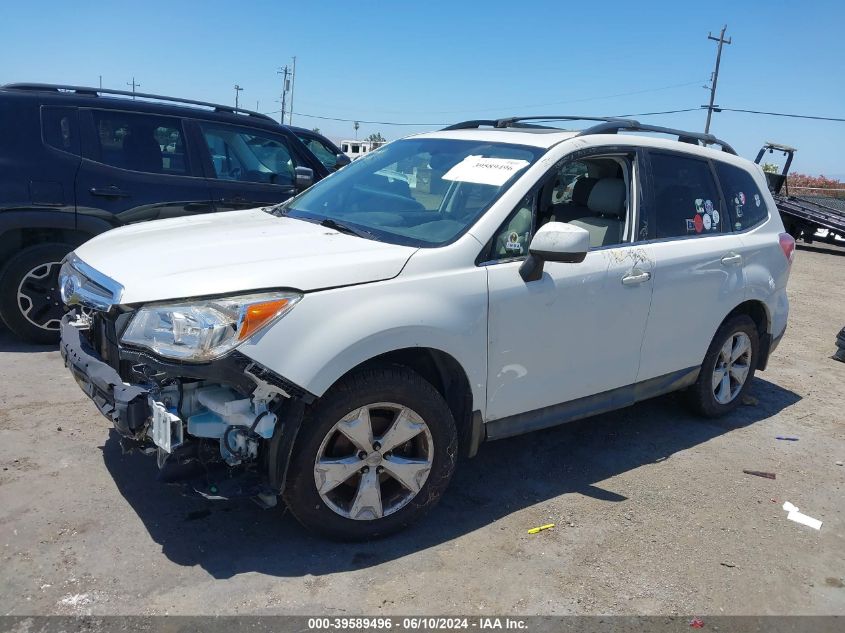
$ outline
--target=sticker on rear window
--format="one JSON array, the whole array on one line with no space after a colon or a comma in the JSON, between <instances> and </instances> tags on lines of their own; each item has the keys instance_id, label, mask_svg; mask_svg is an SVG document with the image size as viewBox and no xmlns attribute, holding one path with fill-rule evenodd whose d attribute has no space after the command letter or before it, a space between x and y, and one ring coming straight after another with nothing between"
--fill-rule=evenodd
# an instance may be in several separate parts
<instances>
[{"instance_id":1,"label":"sticker on rear window","mask_svg":"<svg viewBox=\"0 0 845 633\"><path fill-rule=\"evenodd\" d=\"M515 231L510 233L507 240L505 244L505 249L509 251L513 251L518 253L522 253L522 247L518 233L517 234Z\"/></svg>"},{"instance_id":2,"label":"sticker on rear window","mask_svg":"<svg viewBox=\"0 0 845 633\"><path fill-rule=\"evenodd\" d=\"M756 206L759 207L760 207L761 203L761 199L759 194L754 194L754 198Z\"/></svg>"},{"instance_id":3,"label":"sticker on rear window","mask_svg":"<svg viewBox=\"0 0 845 633\"><path fill-rule=\"evenodd\" d=\"M525 160L497 158L478 156L469 156L451 168L442 178L446 180L498 186L502 185L521 170L528 166L529 162Z\"/></svg>"}]
</instances>

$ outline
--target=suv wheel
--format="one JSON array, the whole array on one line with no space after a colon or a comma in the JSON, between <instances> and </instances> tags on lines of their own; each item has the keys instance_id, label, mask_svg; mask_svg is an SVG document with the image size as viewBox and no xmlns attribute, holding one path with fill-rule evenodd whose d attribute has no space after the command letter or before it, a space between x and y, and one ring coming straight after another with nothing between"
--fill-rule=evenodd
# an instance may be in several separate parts
<instances>
[{"instance_id":1,"label":"suv wheel","mask_svg":"<svg viewBox=\"0 0 845 633\"><path fill-rule=\"evenodd\" d=\"M690 401L696 411L707 417L718 417L731 411L740 403L754 375L759 351L759 338L755 322L747 315L738 315L725 322L718 330L705 357L698 379L689 391Z\"/></svg>"},{"instance_id":2,"label":"suv wheel","mask_svg":"<svg viewBox=\"0 0 845 633\"><path fill-rule=\"evenodd\" d=\"M284 498L293 515L305 526L330 537L342 540L362 540L385 535L405 527L435 505L447 486L455 467L457 452L457 433L450 410L441 395L418 374L403 366L357 372L334 387L306 413L290 465Z\"/></svg>"},{"instance_id":3,"label":"suv wheel","mask_svg":"<svg viewBox=\"0 0 845 633\"><path fill-rule=\"evenodd\" d=\"M48 344L58 342L60 321L65 311L58 287L58 274L62 259L74 248L67 244L52 243L31 246L14 255L0 272L0 315L9 329L22 339L34 343Z\"/></svg>"}]
</instances>

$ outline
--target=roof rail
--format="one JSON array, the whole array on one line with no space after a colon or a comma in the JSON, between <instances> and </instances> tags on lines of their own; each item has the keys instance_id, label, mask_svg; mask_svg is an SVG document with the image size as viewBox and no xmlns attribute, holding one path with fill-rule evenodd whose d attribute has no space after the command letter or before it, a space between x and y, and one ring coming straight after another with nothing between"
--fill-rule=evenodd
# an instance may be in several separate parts
<instances>
[{"instance_id":1,"label":"roof rail","mask_svg":"<svg viewBox=\"0 0 845 633\"><path fill-rule=\"evenodd\" d=\"M617 117L596 117L565 115L552 115L546 116L511 117L494 120L471 120L449 126L443 129L448 130L470 129L486 126L497 128L532 127L545 127L524 123L528 121L591 121L599 123L580 132L578 136L597 134L615 134L621 131L636 131L660 133L677 137L680 142L695 144L703 143L705 145L715 144L720 146L724 152L736 155L737 153L729 144L712 135L640 123L635 120Z\"/></svg>"},{"instance_id":2,"label":"roof rail","mask_svg":"<svg viewBox=\"0 0 845 633\"><path fill-rule=\"evenodd\" d=\"M688 143L697 145L701 143L708 145L715 144L720 146L724 152L737 155L733 147L726 142L710 134L699 133L641 123L635 120L623 119L616 119L593 126L583 131L578 135L605 134L615 134L620 131L635 131L651 132L677 136L679 142Z\"/></svg>"},{"instance_id":3,"label":"roof rail","mask_svg":"<svg viewBox=\"0 0 845 633\"><path fill-rule=\"evenodd\" d=\"M275 122L270 116L250 110L208 102L147 93L69 85L30 83L13 83L0 86L0 88L7 89L29 91L47 91L59 94L63 92L72 92L76 94L88 96L111 95L129 96L135 98L150 99L212 108L215 112L239 113Z\"/></svg>"}]
</instances>

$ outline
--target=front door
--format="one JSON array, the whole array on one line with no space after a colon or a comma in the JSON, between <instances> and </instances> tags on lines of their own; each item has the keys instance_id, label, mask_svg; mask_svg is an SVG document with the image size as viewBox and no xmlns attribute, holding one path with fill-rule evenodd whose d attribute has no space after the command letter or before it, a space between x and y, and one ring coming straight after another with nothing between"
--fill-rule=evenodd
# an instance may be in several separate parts
<instances>
[{"instance_id":1,"label":"front door","mask_svg":"<svg viewBox=\"0 0 845 633\"><path fill-rule=\"evenodd\" d=\"M526 252L531 235L524 235L519 220L527 208L534 208L535 226L547 216L560 212L559 195L548 195L545 186L504 225L506 250L498 249L499 260L487 264L489 295L487 420L493 421L625 387L636 382L641 346L651 303L653 258L649 247L635 242L636 195L634 154L628 156L592 157L584 161L600 192L627 190L623 199L610 200L601 193L591 194L579 222L590 230L593 245L582 263L545 263L542 279L526 283L518 273L523 257L508 259L507 248L518 254ZM565 164L551 178L562 184L572 165Z\"/></svg>"},{"instance_id":2,"label":"front door","mask_svg":"<svg viewBox=\"0 0 845 633\"><path fill-rule=\"evenodd\" d=\"M86 110L79 111L83 137L83 157L76 181L77 214L93 216L118 225L209 212L213 211L209 187L194 156L189 150L181 120L177 117L109 110Z\"/></svg>"},{"instance_id":3,"label":"front door","mask_svg":"<svg viewBox=\"0 0 845 633\"><path fill-rule=\"evenodd\" d=\"M301 161L291 147L291 142L285 135L256 128L251 128L223 123L201 121L197 123L208 150L206 166L215 206L218 211L223 211L252 208L281 202L295 195L295 167L308 166Z\"/></svg>"}]
</instances>

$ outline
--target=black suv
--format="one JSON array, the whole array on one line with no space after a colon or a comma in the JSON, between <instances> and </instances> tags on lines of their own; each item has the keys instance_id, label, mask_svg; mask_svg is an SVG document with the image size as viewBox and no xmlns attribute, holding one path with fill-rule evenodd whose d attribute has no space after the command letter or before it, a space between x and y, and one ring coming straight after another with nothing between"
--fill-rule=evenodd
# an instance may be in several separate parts
<instances>
[{"instance_id":1,"label":"black suv","mask_svg":"<svg viewBox=\"0 0 845 633\"><path fill-rule=\"evenodd\" d=\"M58 265L72 248L111 228L140 221L248 208L281 202L348 162L332 143L312 131L285 127L263 114L211 103L123 91L39 84L0 85L0 316L10 330L28 341L46 343L57 341L63 308L57 285ZM305 143L321 150L318 156Z\"/></svg>"}]
</instances>

